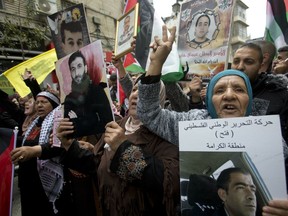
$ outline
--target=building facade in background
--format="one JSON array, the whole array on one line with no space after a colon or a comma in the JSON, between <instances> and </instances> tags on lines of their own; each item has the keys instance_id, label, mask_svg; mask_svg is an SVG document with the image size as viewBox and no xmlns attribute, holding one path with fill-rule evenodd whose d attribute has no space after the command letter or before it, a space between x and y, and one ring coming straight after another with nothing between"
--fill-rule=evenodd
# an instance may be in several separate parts
<instances>
[{"instance_id":1,"label":"building facade in background","mask_svg":"<svg viewBox=\"0 0 288 216\"><path fill-rule=\"evenodd\" d=\"M233 19L232 29L231 42L229 60L227 61L231 62L232 60L233 53L243 44L249 39L250 39L247 34L247 28L249 25L247 24L246 15L246 11L248 8L248 7L243 1L239 0L237 0L234 8Z\"/></svg>"},{"instance_id":2,"label":"building facade in background","mask_svg":"<svg viewBox=\"0 0 288 216\"><path fill-rule=\"evenodd\" d=\"M83 3L86 11L87 21L88 24L90 37L92 42L98 39L102 41L103 50L107 52L114 50L115 37L116 29L117 19L122 16L122 12L124 8L124 1L106 0L89 1L81 0L24 0L26 1L18 0L0 0L0 44L1 42L0 51L0 74L23 61L35 56L54 47L51 42L51 34L49 29L47 26L47 16L76 4ZM24 44L20 44L16 35L12 34L8 36L15 39L15 43L19 43L11 49L11 44L7 43L3 43L3 35L5 35L4 26L6 22L11 22L26 32L31 32L31 29L36 29L41 30L45 35L37 47L30 49Z\"/></svg>"},{"instance_id":3,"label":"building facade in background","mask_svg":"<svg viewBox=\"0 0 288 216\"><path fill-rule=\"evenodd\" d=\"M79 3L83 3L85 7L90 37L92 42L98 39L102 41L103 50L107 52L114 50L115 37L116 29L117 19L121 17L124 9L125 0L118 1L112 0L99 0L95 1L77 0L28 0L24 1L18 0L0 0L0 44L3 37L3 23L7 22L7 18L21 27L24 31L28 32L32 29L39 29L45 33L44 38L37 48L30 49L17 43L15 38L16 47L11 48L8 44L1 44L0 49L0 74L17 64L21 63L23 61L35 56L52 48L51 43L51 36L49 28L48 29L46 16L66 8ZM231 61L232 53L248 39L250 39L247 35L247 29L248 25L246 19L246 11L249 7L240 0L236 0L236 3L234 11L234 21L232 27L232 32L230 52L230 56L229 61ZM178 20L177 16L179 11L182 0L175 0L175 4L171 8L172 16L163 18L164 22L169 26L173 25L177 25ZM11 38L16 37L15 35L10 35ZM153 4L153 0L148 1Z\"/></svg>"}]
</instances>

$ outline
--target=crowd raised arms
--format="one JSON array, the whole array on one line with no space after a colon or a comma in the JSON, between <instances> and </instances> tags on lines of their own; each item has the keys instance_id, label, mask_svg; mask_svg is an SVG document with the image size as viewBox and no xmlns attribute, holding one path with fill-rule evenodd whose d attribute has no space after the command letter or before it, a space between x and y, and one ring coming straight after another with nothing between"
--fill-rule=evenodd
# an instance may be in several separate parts
<instances>
[{"instance_id":1,"label":"crowd raised arms","mask_svg":"<svg viewBox=\"0 0 288 216\"><path fill-rule=\"evenodd\" d=\"M104 131L87 136L75 136L80 129L75 126L77 121L81 121L80 116L88 113L85 106L77 105L79 113L65 106L65 116L58 120L59 125L53 133L54 113L61 109L59 97L56 92L50 89L43 91L33 77L33 71L25 70L22 78L31 89L32 95L28 96L23 107L12 104L7 95L1 92L1 117L6 114L10 121L0 121L1 127L9 127L20 126L22 131L19 137L17 148L11 151L11 159L15 164L19 164L19 185L21 196L22 215L89 215L172 215L179 215L180 203L179 143L178 121L239 117L254 115L262 115L279 114L283 139L287 142L288 136L288 81L287 77L288 67L288 51L287 47L276 50L273 44L260 41L243 44L234 54L231 68L214 75L206 86L205 81L196 75L188 84L188 93L184 92L179 83L162 83L161 78L162 68L175 42L176 27L171 28L169 36L167 27L163 25L162 32L150 45L150 64L146 73L134 75L126 72L121 59L112 58L112 62L118 70L118 79L127 97L128 111L116 116L119 121L113 121L110 115ZM71 88L77 89L77 95L71 95L67 99L69 103L78 102L73 98L88 92L93 92L85 100L96 103L90 96L103 91L91 85L84 58L79 51L72 54L69 67L73 81ZM254 186L251 176L243 171L237 170L227 174L231 181L237 177L242 180L244 185L249 185L251 204L255 206L243 215L254 216L256 210ZM272 200L263 209L262 215L288 215L288 200ZM228 189L218 188L218 194L223 203L219 209L233 216L233 208L225 197L232 196L228 191L234 187ZM53 147L53 134L61 141L61 148ZM284 157L287 158L287 145L283 141ZM20 113L19 118L13 119L12 113ZM102 124L102 118L97 118L100 123L95 120L93 124ZM235 209L242 209L241 203ZM131 45L135 48L135 38ZM81 85L84 79L87 85ZM100 117L109 114L103 112ZM88 129L81 126L83 132ZM83 41L80 34L78 41ZM80 62L83 69L79 71ZM82 86L81 90L75 86ZM170 105L168 110L167 99Z\"/></svg>"}]
</instances>

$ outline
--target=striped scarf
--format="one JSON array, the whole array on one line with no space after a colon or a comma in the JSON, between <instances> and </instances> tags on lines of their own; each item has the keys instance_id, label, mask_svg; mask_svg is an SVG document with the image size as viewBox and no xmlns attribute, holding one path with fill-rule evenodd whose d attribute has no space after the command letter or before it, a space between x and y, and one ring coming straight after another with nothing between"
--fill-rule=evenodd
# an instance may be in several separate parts
<instances>
[{"instance_id":1,"label":"striped scarf","mask_svg":"<svg viewBox=\"0 0 288 216\"><path fill-rule=\"evenodd\" d=\"M57 213L55 206L55 202L61 191L63 187L63 181L64 183L63 174L63 166L59 162L59 157L55 157L47 160L42 160L38 158L37 163L37 167L41 182L45 192L49 200L49 201L53 203L54 212ZM49 142L50 133L53 127L53 123L55 111L60 109L60 105L52 111L47 115L42 123L41 128L39 140L39 144L41 145ZM22 146L26 139L39 120L38 116L31 124L27 130L23 139Z\"/></svg>"}]
</instances>

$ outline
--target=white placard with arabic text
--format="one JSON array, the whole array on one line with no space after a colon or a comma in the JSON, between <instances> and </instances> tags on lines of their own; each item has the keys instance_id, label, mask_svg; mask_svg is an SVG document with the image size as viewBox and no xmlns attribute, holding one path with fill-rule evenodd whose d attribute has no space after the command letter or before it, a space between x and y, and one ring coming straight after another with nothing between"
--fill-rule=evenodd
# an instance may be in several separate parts
<instances>
[{"instance_id":1,"label":"white placard with arabic text","mask_svg":"<svg viewBox=\"0 0 288 216\"><path fill-rule=\"evenodd\" d=\"M188 121L179 122L179 140L180 156L182 152L246 152L251 158L271 193L272 197L279 198L286 197L286 186L282 137L279 116L277 115L272 115L268 116L253 116L237 118L216 119Z\"/></svg>"}]
</instances>

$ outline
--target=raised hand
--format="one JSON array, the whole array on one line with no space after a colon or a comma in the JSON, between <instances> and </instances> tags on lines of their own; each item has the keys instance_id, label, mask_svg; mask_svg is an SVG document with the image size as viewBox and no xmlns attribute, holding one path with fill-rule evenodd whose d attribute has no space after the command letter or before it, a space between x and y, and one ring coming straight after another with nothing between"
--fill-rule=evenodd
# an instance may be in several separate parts
<instances>
[{"instance_id":1,"label":"raised hand","mask_svg":"<svg viewBox=\"0 0 288 216\"><path fill-rule=\"evenodd\" d=\"M202 101L205 101L207 89L207 87L203 87L201 90L200 94Z\"/></svg>"},{"instance_id":2,"label":"raised hand","mask_svg":"<svg viewBox=\"0 0 288 216\"><path fill-rule=\"evenodd\" d=\"M116 59L114 52L112 52L112 58L111 56L112 62L112 63L117 69L122 66L123 66L123 62L122 62L121 58Z\"/></svg>"},{"instance_id":3,"label":"raised hand","mask_svg":"<svg viewBox=\"0 0 288 216\"><path fill-rule=\"evenodd\" d=\"M47 85L46 90L51 93L57 95L59 98L60 95L58 90L54 90L52 86L51 88L51 86L48 82Z\"/></svg>"},{"instance_id":4,"label":"raised hand","mask_svg":"<svg viewBox=\"0 0 288 216\"><path fill-rule=\"evenodd\" d=\"M35 79L31 71L26 68L25 69L24 74L21 74L21 75L23 79L24 80L28 79L31 80Z\"/></svg>"},{"instance_id":5,"label":"raised hand","mask_svg":"<svg viewBox=\"0 0 288 216\"><path fill-rule=\"evenodd\" d=\"M146 76L151 75L160 75L161 73L162 67L172 49L173 44L175 40L176 28L175 26L171 28L170 35L168 38L168 31L166 26L164 25L162 28L162 39L157 36L155 36L154 40L155 41L150 44L150 47L152 50L150 54L150 58L151 62L148 69Z\"/></svg>"},{"instance_id":6,"label":"raised hand","mask_svg":"<svg viewBox=\"0 0 288 216\"><path fill-rule=\"evenodd\" d=\"M202 82L201 78L197 75L195 75L189 83L188 85L189 87L192 98L192 102L197 103L201 101L201 97L200 94L202 87Z\"/></svg>"},{"instance_id":7,"label":"raised hand","mask_svg":"<svg viewBox=\"0 0 288 216\"><path fill-rule=\"evenodd\" d=\"M126 75L126 71L124 67L123 63L121 59L116 59L115 56L114 51L112 54L112 63L118 70L119 77L122 78Z\"/></svg>"}]
</instances>

